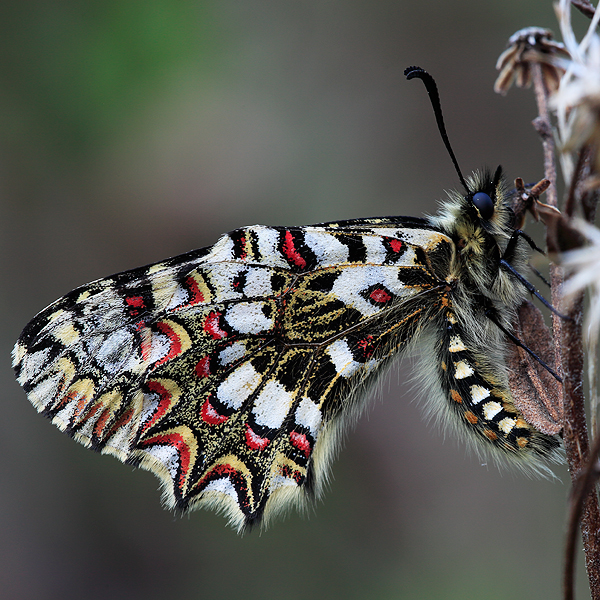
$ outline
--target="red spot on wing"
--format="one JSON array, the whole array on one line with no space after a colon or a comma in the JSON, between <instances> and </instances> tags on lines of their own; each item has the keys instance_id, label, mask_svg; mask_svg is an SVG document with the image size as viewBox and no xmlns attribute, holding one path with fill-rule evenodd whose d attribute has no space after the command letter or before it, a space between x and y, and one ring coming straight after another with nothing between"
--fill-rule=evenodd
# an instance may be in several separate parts
<instances>
[{"instance_id":1,"label":"red spot on wing","mask_svg":"<svg viewBox=\"0 0 600 600\"><path fill-rule=\"evenodd\" d=\"M125 298L126 302L129 306L136 307L143 307L144 305L144 300L142 296L133 296Z\"/></svg>"},{"instance_id":2,"label":"red spot on wing","mask_svg":"<svg viewBox=\"0 0 600 600\"><path fill-rule=\"evenodd\" d=\"M172 433L168 434L160 434L152 437L141 443L142 446L159 445L164 445L169 446L177 451L179 458L179 468L180 472L179 477L175 482L178 486L180 490L183 489L190 466L191 454L190 450L182 435L178 433Z\"/></svg>"},{"instance_id":3,"label":"red spot on wing","mask_svg":"<svg viewBox=\"0 0 600 600\"><path fill-rule=\"evenodd\" d=\"M290 438L292 445L293 445L304 453L307 459L310 455L312 450L309 442L305 434L294 431L290 432Z\"/></svg>"},{"instance_id":4,"label":"red spot on wing","mask_svg":"<svg viewBox=\"0 0 600 600\"><path fill-rule=\"evenodd\" d=\"M204 331L208 333L213 339L221 339L227 337L227 332L220 328L219 321L221 313L215 311L211 311L207 316L204 323Z\"/></svg>"},{"instance_id":5,"label":"red spot on wing","mask_svg":"<svg viewBox=\"0 0 600 600\"><path fill-rule=\"evenodd\" d=\"M81 414L85 407L89 399L87 396L82 396L76 403L76 407L73 413L72 419L73 421Z\"/></svg>"},{"instance_id":6,"label":"red spot on wing","mask_svg":"<svg viewBox=\"0 0 600 600\"><path fill-rule=\"evenodd\" d=\"M201 412L201 416L204 421L210 425L219 425L223 423L228 420L228 416L221 415L216 411L210 402L210 395L205 401L202 407Z\"/></svg>"},{"instance_id":7,"label":"red spot on wing","mask_svg":"<svg viewBox=\"0 0 600 600\"><path fill-rule=\"evenodd\" d=\"M151 340L151 336L150 334L147 338L142 341L141 346L141 352L143 360L147 362L150 359L152 346Z\"/></svg>"},{"instance_id":8,"label":"red spot on wing","mask_svg":"<svg viewBox=\"0 0 600 600\"><path fill-rule=\"evenodd\" d=\"M97 421L93 432L99 439L102 435L103 430L107 423L107 422L111 416L111 411L105 408Z\"/></svg>"},{"instance_id":9,"label":"red spot on wing","mask_svg":"<svg viewBox=\"0 0 600 600\"><path fill-rule=\"evenodd\" d=\"M365 359L367 359L371 357L375 349L373 343L374 337L371 335L366 335L365 337L357 341L357 345L363 352Z\"/></svg>"},{"instance_id":10,"label":"red spot on wing","mask_svg":"<svg viewBox=\"0 0 600 600\"><path fill-rule=\"evenodd\" d=\"M150 359L152 347L152 333L150 329L145 326L145 322L143 320L138 322L136 326L136 330L140 338L140 350L143 360L147 362Z\"/></svg>"},{"instance_id":11,"label":"red spot on wing","mask_svg":"<svg viewBox=\"0 0 600 600\"><path fill-rule=\"evenodd\" d=\"M251 429L249 425L246 425L246 432L245 436L247 445L254 450L263 450L268 445L270 440L267 438L263 438L259 436Z\"/></svg>"},{"instance_id":12,"label":"red spot on wing","mask_svg":"<svg viewBox=\"0 0 600 600\"><path fill-rule=\"evenodd\" d=\"M239 250L239 258L244 261L247 257L246 244L246 236L242 235L237 242Z\"/></svg>"},{"instance_id":13,"label":"red spot on wing","mask_svg":"<svg viewBox=\"0 0 600 600\"><path fill-rule=\"evenodd\" d=\"M75 422L76 418L82 413L90 399L87 395L82 395L77 391L71 389L63 398L60 402L53 407L55 414L61 410L65 406L66 406L74 402L75 408L70 419L71 422Z\"/></svg>"},{"instance_id":14,"label":"red spot on wing","mask_svg":"<svg viewBox=\"0 0 600 600\"><path fill-rule=\"evenodd\" d=\"M290 479L292 479L299 485L303 482L304 476L297 470L291 468L287 465L285 465L280 468L280 472L283 477Z\"/></svg>"},{"instance_id":15,"label":"red spot on wing","mask_svg":"<svg viewBox=\"0 0 600 600\"><path fill-rule=\"evenodd\" d=\"M154 412L149 420L144 425L142 429L142 433L144 432L156 423L160 419L164 416L173 403L173 395L161 384L155 380L149 380L147 383L147 388L152 392L156 393L159 397L159 402Z\"/></svg>"},{"instance_id":16,"label":"red spot on wing","mask_svg":"<svg viewBox=\"0 0 600 600\"><path fill-rule=\"evenodd\" d=\"M112 426L106 436L108 438L118 431L122 427L123 427L129 423L134 414L134 408L129 408L122 414Z\"/></svg>"},{"instance_id":17,"label":"red spot on wing","mask_svg":"<svg viewBox=\"0 0 600 600\"><path fill-rule=\"evenodd\" d=\"M55 413L60 411L61 409L69 404L78 397L79 393L75 391L71 391L65 395L53 408Z\"/></svg>"},{"instance_id":18,"label":"red spot on wing","mask_svg":"<svg viewBox=\"0 0 600 600\"><path fill-rule=\"evenodd\" d=\"M90 419L95 415L102 406L102 402L97 402L87 410L85 416L81 420L79 424L82 426Z\"/></svg>"},{"instance_id":19,"label":"red spot on wing","mask_svg":"<svg viewBox=\"0 0 600 600\"><path fill-rule=\"evenodd\" d=\"M393 252L400 252L402 248L403 244L400 240L393 238L389 238L389 243L390 247Z\"/></svg>"},{"instance_id":20,"label":"red spot on wing","mask_svg":"<svg viewBox=\"0 0 600 600\"><path fill-rule=\"evenodd\" d=\"M203 378L207 377L211 374L210 371L210 357L206 356L201 359L197 363L195 368L195 372L198 377Z\"/></svg>"},{"instance_id":21,"label":"red spot on wing","mask_svg":"<svg viewBox=\"0 0 600 600\"><path fill-rule=\"evenodd\" d=\"M156 367L170 360L181 353L182 349L181 340L179 336L168 323L161 321L156 323L157 329L162 333L168 337L170 344L169 351L166 356L163 357L156 362L154 366Z\"/></svg>"},{"instance_id":22,"label":"red spot on wing","mask_svg":"<svg viewBox=\"0 0 600 600\"><path fill-rule=\"evenodd\" d=\"M237 476L239 473L234 467L228 464L219 464L209 471L206 476L202 479L200 483L208 478L213 479L231 476Z\"/></svg>"},{"instance_id":23,"label":"red spot on wing","mask_svg":"<svg viewBox=\"0 0 600 600\"><path fill-rule=\"evenodd\" d=\"M385 303L391 300L391 296L384 288L378 288L373 290L370 294L370 298L375 302L380 303Z\"/></svg>"},{"instance_id":24,"label":"red spot on wing","mask_svg":"<svg viewBox=\"0 0 600 600\"><path fill-rule=\"evenodd\" d=\"M194 488L200 490L204 489L211 481L222 479L229 479L234 487L238 497L238 505L244 514L249 515L252 510L250 499L248 495L248 486L244 475L232 466L228 464L218 464L211 468L207 473L198 483Z\"/></svg>"},{"instance_id":25,"label":"red spot on wing","mask_svg":"<svg viewBox=\"0 0 600 600\"><path fill-rule=\"evenodd\" d=\"M130 316L134 317L138 315L141 309L145 307L144 298L141 296L131 296L124 299L129 308L129 312Z\"/></svg>"},{"instance_id":26,"label":"red spot on wing","mask_svg":"<svg viewBox=\"0 0 600 600\"><path fill-rule=\"evenodd\" d=\"M198 283L194 277L188 276L186 280L189 290L191 297L188 304L192 306L201 303L205 301L204 294L200 291Z\"/></svg>"},{"instance_id":27,"label":"red spot on wing","mask_svg":"<svg viewBox=\"0 0 600 600\"><path fill-rule=\"evenodd\" d=\"M307 264L305 259L301 255L295 247L293 235L290 231L286 231L284 236L283 251L287 259L300 268L305 269Z\"/></svg>"}]
</instances>

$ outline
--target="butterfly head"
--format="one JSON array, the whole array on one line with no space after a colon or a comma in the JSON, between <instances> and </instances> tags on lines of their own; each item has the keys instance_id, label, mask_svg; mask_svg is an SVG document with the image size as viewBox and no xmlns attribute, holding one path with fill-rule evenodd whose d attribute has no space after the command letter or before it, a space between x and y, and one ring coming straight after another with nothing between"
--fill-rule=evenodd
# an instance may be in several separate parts
<instances>
[{"instance_id":1,"label":"butterfly head","mask_svg":"<svg viewBox=\"0 0 600 600\"><path fill-rule=\"evenodd\" d=\"M503 186L503 174L502 167L499 165L492 177L489 171L482 173L474 173L466 183L467 192L464 198L467 204L465 208L470 214L473 219L478 218L483 226L486 224L495 223L502 212L505 193Z\"/></svg>"},{"instance_id":2,"label":"butterfly head","mask_svg":"<svg viewBox=\"0 0 600 600\"><path fill-rule=\"evenodd\" d=\"M510 226L511 210L506 200L507 196L501 167L498 167L493 175L489 171L475 172L466 181L466 194L455 191L449 192L449 201L443 202L441 214L435 218L436 224L454 240L462 255L497 254L504 245L511 233Z\"/></svg>"},{"instance_id":3,"label":"butterfly head","mask_svg":"<svg viewBox=\"0 0 600 600\"><path fill-rule=\"evenodd\" d=\"M477 291L486 297L506 299L520 298L522 291L499 267L501 258L514 231L512 224L513 214L508 201L508 194L502 175L502 171L500 167L494 173L487 171L477 171L465 180L465 192L454 191L448 192L448 199L442 203L440 213L430 218L430 222L454 241L456 255L452 277L469 282L472 291ZM523 269L527 261L528 253L526 248L519 244L510 262L518 269Z\"/></svg>"}]
</instances>

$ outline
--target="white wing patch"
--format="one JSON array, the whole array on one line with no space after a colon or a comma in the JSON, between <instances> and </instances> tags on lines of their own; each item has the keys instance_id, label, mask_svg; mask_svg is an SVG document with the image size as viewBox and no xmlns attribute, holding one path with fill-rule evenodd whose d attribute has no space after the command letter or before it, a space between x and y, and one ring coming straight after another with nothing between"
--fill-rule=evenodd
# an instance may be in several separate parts
<instances>
[{"instance_id":1,"label":"white wing patch","mask_svg":"<svg viewBox=\"0 0 600 600\"><path fill-rule=\"evenodd\" d=\"M293 396L276 380L267 382L255 401L252 411L257 423L272 429L277 429L281 427L284 419L288 413L293 401Z\"/></svg>"},{"instance_id":2,"label":"white wing patch","mask_svg":"<svg viewBox=\"0 0 600 600\"><path fill-rule=\"evenodd\" d=\"M246 362L232 372L217 388L217 396L220 401L227 406L234 409L239 409L247 398L252 394L261 381L261 377L250 363Z\"/></svg>"}]
</instances>

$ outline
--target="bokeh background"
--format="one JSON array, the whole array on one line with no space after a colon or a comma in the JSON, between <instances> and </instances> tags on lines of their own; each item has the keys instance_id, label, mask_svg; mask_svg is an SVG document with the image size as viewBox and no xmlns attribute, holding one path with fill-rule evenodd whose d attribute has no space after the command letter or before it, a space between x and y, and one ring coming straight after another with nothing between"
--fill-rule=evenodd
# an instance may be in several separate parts
<instances>
[{"instance_id":1,"label":"bokeh background","mask_svg":"<svg viewBox=\"0 0 600 600\"><path fill-rule=\"evenodd\" d=\"M536 111L531 92L513 89L505 99L492 93L495 61L512 32L529 24L557 29L550 0L455 1L289 0L143 0L1 1L0 7L0 372L2 395L0 426L0 597L8 599L301 599L558 598L568 475L557 468L561 482L532 480L485 465L424 421L409 382L408 364L393 370L336 461L328 494L306 515L291 514L267 530L239 537L211 512L197 512L181 520L160 507L156 478L80 447L37 415L13 379L8 354L23 325L39 310L74 287L100 277L214 243L220 233L248 224L303 224L365 216L434 212L444 189L457 186L456 176L439 137L422 83L404 81L403 68L416 62L434 74L440 87L449 132L463 170L502 163L509 177L535 181L543 175L540 145L530 123Z\"/></svg>"}]
</instances>

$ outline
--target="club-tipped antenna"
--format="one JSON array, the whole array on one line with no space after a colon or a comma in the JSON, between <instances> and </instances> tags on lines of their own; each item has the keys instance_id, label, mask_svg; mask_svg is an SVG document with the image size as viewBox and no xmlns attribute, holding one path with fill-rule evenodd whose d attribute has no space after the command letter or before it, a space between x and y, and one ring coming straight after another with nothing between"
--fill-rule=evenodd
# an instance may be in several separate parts
<instances>
[{"instance_id":1,"label":"club-tipped antenna","mask_svg":"<svg viewBox=\"0 0 600 600\"><path fill-rule=\"evenodd\" d=\"M416 66L412 66L405 69L404 74L407 80L418 78L422 80L428 93L433 109L440 134L452 161L461 183L468 194L470 191L462 174L448 137L444 123L438 89L434 79L429 73L420 67Z\"/></svg>"}]
</instances>

